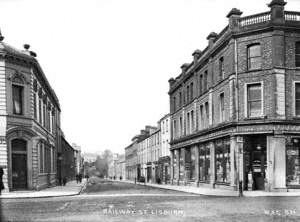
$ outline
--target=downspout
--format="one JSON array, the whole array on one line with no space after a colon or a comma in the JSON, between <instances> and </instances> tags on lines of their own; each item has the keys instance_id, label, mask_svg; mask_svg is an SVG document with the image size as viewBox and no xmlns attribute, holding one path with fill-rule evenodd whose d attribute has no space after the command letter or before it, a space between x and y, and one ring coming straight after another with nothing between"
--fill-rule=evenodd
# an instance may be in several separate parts
<instances>
[{"instance_id":1,"label":"downspout","mask_svg":"<svg viewBox=\"0 0 300 222\"><path fill-rule=\"evenodd\" d=\"M235 62L234 60L235 76L235 92L236 96L235 94L236 99L235 101L236 105L235 103L236 109L236 120L238 123L239 117L239 102L238 104L239 99L238 88L239 90L238 83L238 64L237 59L238 61L237 45L237 41L235 38L234 43L234 54Z\"/></svg>"}]
</instances>

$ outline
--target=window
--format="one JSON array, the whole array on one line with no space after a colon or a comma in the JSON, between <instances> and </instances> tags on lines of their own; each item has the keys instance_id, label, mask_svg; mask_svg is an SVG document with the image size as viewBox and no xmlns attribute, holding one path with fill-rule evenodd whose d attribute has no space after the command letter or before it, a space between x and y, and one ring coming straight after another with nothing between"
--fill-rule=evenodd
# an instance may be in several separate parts
<instances>
[{"instance_id":1,"label":"window","mask_svg":"<svg viewBox=\"0 0 300 222\"><path fill-rule=\"evenodd\" d=\"M182 153L182 150L178 150L179 152L179 180L183 180L184 178L185 170L183 153L184 151Z\"/></svg>"},{"instance_id":2,"label":"window","mask_svg":"<svg viewBox=\"0 0 300 222\"><path fill-rule=\"evenodd\" d=\"M220 101L219 105L220 113L220 122L222 123L225 119L224 104L224 93L221 93L220 95L220 99L219 97Z\"/></svg>"},{"instance_id":3,"label":"window","mask_svg":"<svg viewBox=\"0 0 300 222\"><path fill-rule=\"evenodd\" d=\"M208 79L207 81L208 77L208 71L206 70L204 74L204 93L208 88Z\"/></svg>"},{"instance_id":4,"label":"window","mask_svg":"<svg viewBox=\"0 0 300 222\"><path fill-rule=\"evenodd\" d=\"M176 152L179 152L177 151L171 151L173 154L173 178L176 179L178 178L177 172L176 167L177 169L177 161L178 163Z\"/></svg>"},{"instance_id":5,"label":"window","mask_svg":"<svg viewBox=\"0 0 300 222\"><path fill-rule=\"evenodd\" d=\"M193 132L195 127L194 124L194 112L192 109L191 114L191 134Z\"/></svg>"},{"instance_id":6,"label":"window","mask_svg":"<svg viewBox=\"0 0 300 222\"><path fill-rule=\"evenodd\" d=\"M262 115L262 96L261 89L261 85L260 83L258 84L252 84L247 86L247 90L248 98L247 96L248 104L248 117L257 117Z\"/></svg>"},{"instance_id":7,"label":"window","mask_svg":"<svg viewBox=\"0 0 300 222\"><path fill-rule=\"evenodd\" d=\"M182 105L182 92L180 92L179 95L179 107L183 106Z\"/></svg>"},{"instance_id":8,"label":"window","mask_svg":"<svg viewBox=\"0 0 300 222\"><path fill-rule=\"evenodd\" d=\"M296 83L295 86L295 114L298 116L300 116L300 83Z\"/></svg>"},{"instance_id":9,"label":"window","mask_svg":"<svg viewBox=\"0 0 300 222\"><path fill-rule=\"evenodd\" d=\"M186 91L187 93L186 100L187 104L190 100L190 96L189 98L190 94L190 90L188 85Z\"/></svg>"},{"instance_id":10,"label":"window","mask_svg":"<svg viewBox=\"0 0 300 222\"><path fill-rule=\"evenodd\" d=\"M262 68L261 67L261 48L260 44L256 44L248 47L248 70L253 70Z\"/></svg>"},{"instance_id":11,"label":"window","mask_svg":"<svg viewBox=\"0 0 300 222\"><path fill-rule=\"evenodd\" d=\"M16 85L12 85L12 89L13 105L13 114L20 115L24 114L23 113L23 86Z\"/></svg>"},{"instance_id":12,"label":"window","mask_svg":"<svg viewBox=\"0 0 300 222\"><path fill-rule=\"evenodd\" d=\"M204 126L204 112L203 108L204 110L203 105L201 105L200 108L200 123L201 121L200 125L202 129Z\"/></svg>"},{"instance_id":13,"label":"window","mask_svg":"<svg viewBox=\"0 0 300 222\"><path fill-rule=\"evenodd\" d=\"M206 128L209 124L209 106L207 101L205 104L206 121Z\"/></svg>"},{"instance_id":14,"label":"window","mask_svg":"<svg viewBox=\"0 0 300 222\"><path fill-rule=\"evenodd\" d=\"M196 168L195 164L196 154L195 156L196 152L196 149L198 149L198 147L195 147L191 148L191 180L195 180L196 176L195 168Z\"/></svg>"},{"instance_id":15,"label":"window","mask_svg":"<svg viewBox=\"0 0 300 222\"><path fill-rule=\"evenodd\" d=\"M190 99L193 100L193 81L190 85Z\"/></svg>"},{"instance_id":16,"label":"window","mask_svg":"<svg viewBox=\"0 0 300 222\"><path fill-rule=\"evenodd\" d=\"M299 186L300 184L300 164L299 166L300 160L300 147L299 138L294 138L296 139L292 139L292 143L286 145L286 177L287 185L291 186L295 185Z\"/></svg>"},{"instance_id":17,"label":"window","mask_svg":"<svg viewBox=\"0 0 300 222\"><path fill-rule=\"evenodd\" d=\"M174 95L173 100L173 110L175 113L176 109L176 97Z\"/></svg>"},{"instance_id":18,"label":"window","mask_svg":"<svg viewBox=\"0 0 300 222\"><path fill-rule=\"evenodd\" d=\"M222 183L229 183L230 181L230 140L228 139L226 140L218 140L216 143L216 181Z\"/></svg>"},{"instance_id":19,"label":"window","mask_svg":"<svg viewBox=\"0 0 300 222\"><path fill-rule=\"evenodd\" d=\"M187 134L191 133L190 132L190 113L187 113L187 118L186 122L187 126Z\"/></svg>"},{"instance_id":20,"label":"window","mask_svg":"<svg viewBox=\"0 0 300 222\"><path fill-rule=\"evenodd\" d=\"M210 149L208 145L206 144L200 146L199 155L199 165L200 181L207 182L209 182L210 178Z\"/></svg>"},{"instance_id":21,"label":"window","mask_svg":"<svg viewBox=\"0 0 300 222\"><path fill-rule=\"evenodd\" d=\"M168 118L166 121L166 132L168 132Z\"/></svg>"},{"instance_id":22,"label":"window","mask_svg":"<svg viewBox=\"0 0 300 222\"><path fill-rule=\"evenodd\" d=\"M203 89L203 76L201 73L200 78L200 85L199 83L200 87L199 86L200 90L199 93L202 94L204 90Z\"/></svg>"},{"instance_id":23,"label":"window","mask_svg":"<svg viewBox=\"0 0 300 222\"><path fill-rule=\"evenodd\" d=\"M296 67L300 67L300 42L296 42L295 57L295 63Z\"/></svg>"},{"instance_id":24,"label":"window","mask_svg":"<svg viewBox=\"0 0 300 222\"><path fill-rule=\"evenodd\" d=\"M224 79L225 74L224 69L224 57L221 57L219 60L219 74L220 80Z\"/></svg>"},{"instance_id":25,"label":"window","mask_svg":"<svg viewBox=\"0 0 300 222\"><path fill-rule=\"evenodd\" d=\"M39 146L39 159L40 163L39 161L40 165L40 173L44 173L44 147L43 143L40 143Z\"/></svg>"},{"instance_id":26,"label":"window","mask_svg":"<svg viewBox=\"0 0 300 222\"><path fill-rule=\"evenodd\" d=\"M176 128L177 127L176 124L176 120L174 120L173 123L173 139L175 139L177 135Z\"/></svg>"},{"instance_id":27,"label":"window","mask_svg":"<svg viewBox=\"0 0 300 222\"><path fill-rule=\"evenodd\" d=\"M180 132L180 136L184 135L183 134L183 128L182 121L182 117L180 117L179 120L179 124L180 130L179 128Z\"/></svg>"}]
</instances>

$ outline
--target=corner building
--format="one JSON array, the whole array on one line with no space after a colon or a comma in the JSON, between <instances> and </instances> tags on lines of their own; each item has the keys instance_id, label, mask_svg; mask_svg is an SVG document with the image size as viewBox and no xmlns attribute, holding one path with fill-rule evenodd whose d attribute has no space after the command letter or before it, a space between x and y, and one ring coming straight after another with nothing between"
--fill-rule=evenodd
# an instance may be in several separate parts
<instances>
[{"instance_id":1,"label":"corner building","mask_svg":"<svg viewBox=\"0 0 300 222\"><path fill-rule=\"evenodd\" d=\"M29 45L24 45L24 50L17 49L3 42L3 38L0 34L0 165L4 170L3 180L5 188L5 192L16 190L37 190L51 186L56 185L57 179L57 166L56 161L58 144L57 135L60 124L60 105L55 93L48 82L44 73L36 58L36 54L29 50Z\"/></svg>"},{"instance_id":2,"label":"corner building","mask_svg":"<svg viewBox=\"0 0 300 222\"><path fill-rule=\"evenodd\" d=\"M197 49L193 54L193 62L181 66L183 72L175 79L169 79L169 88L171 124L171 180L173 184L203 186L228 189L237 189L240 182L244 190L286 191L293 189L300 188L300 12L284 11L286 3L282 0L273 0L269 5L269 11L249 16L242 17L242 12L234 7L227 16L229 23L219 34L212 32L207 36L208 46L202 51Z\"/></svg>"}]
</instances>

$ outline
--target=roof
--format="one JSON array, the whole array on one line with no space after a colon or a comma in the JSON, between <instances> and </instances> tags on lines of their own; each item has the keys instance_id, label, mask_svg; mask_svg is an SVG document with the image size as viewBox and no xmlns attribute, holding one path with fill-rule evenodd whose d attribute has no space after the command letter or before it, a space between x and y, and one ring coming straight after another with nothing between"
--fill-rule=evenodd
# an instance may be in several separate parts
<instances>
[{"instance_id":1,"label":"roof","mask_svg":"<svg viewBox=\"0 0 300 222\"><path fill-rule=\"evenodd\" d=\"M34 52L26 50L21 50L14 47L4 42L0 41L0 56L2 56L5 58L11 58L9 57L15 58L21 62L27 63L32 66L36 68L40 77L43 81L50 92L52 97L56 104L59 110L60 110L60 106L59 101L54 91L48 81L38 61L35 57L36 54Z\"/></svg>"}]
</instances>

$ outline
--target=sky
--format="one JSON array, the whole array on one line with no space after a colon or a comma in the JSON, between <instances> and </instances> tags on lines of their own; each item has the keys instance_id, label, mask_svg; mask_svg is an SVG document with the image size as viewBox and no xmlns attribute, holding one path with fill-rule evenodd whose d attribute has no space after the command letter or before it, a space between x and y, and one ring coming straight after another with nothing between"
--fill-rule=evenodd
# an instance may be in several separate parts
<instances>
[{"instance_id":1,"label":"sky","mask_svg":"<svg viewBox=\"0 0 300 222\"><path fill-rule=\"evenodd\" d=\"M272 0L114 0L0 0L0 27L5 42L22 50L24 43L30 44L30 50L37 52L37 58L52 87L55 91L59 99L61 107L61 125L66 138L69 142L78 144L84 152L100 152L108 148L117 153L124 153L124 148L130 144L132 137L139 133L147 124L156 126L159 119L169 112L168 79L180 75L180 67L183 63L192 62L192 53L197 49L203 50L207 45L206 38L211 31L219 33L228 23L227 14L234 6L244 12L242 16L268 11L267 5ZM300 0L287 0L286 10L295 11L300 11Z\"/></svg>"}]
</instances>

